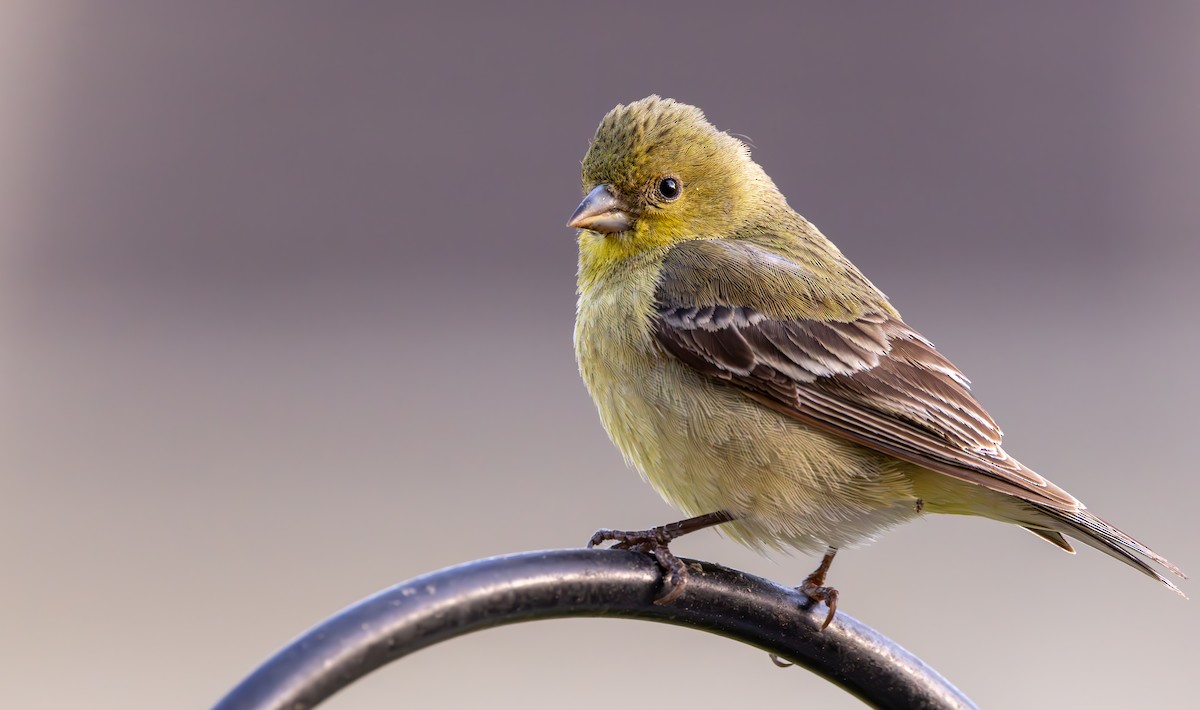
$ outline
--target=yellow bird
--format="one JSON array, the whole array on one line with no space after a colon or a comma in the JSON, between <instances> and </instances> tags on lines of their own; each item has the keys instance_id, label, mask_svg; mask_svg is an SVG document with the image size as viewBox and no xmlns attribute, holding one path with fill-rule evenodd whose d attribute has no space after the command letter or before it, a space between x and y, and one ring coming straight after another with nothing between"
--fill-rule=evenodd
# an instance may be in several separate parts
<instances>
[{"instance_id":1,"label":"yellow bird","mask_svg":"<svg viewBox=\"0 0 1200 710\"><path fill-rule=\"evenodd\" d=\"M579 230L578 304L574 340L579 369L611 440L662 496L693 518L643 531L600 530L590 541L653 553L667 574L661 603L673 601L684 590L688 571L667 547L674 537L716 524L747 545L826 553L822 562L799 589L828 605L827 626L835 614L837 594L824 580L837 549L871 540L883 530L926 513L977 515L1023 527L1068 552L1074 552L1065 535L1087 543L1179 591L1146 560L1184 577L1172 563L1087 510L1078 500L1002 450L1000 428L972 396L964 375L903 319L887 299L818 229L794 211L742 142L714 128L696 107L652 96L611 110L602 120L582 163L584 198L567 225Z\"/></svg>"}]
</instances>

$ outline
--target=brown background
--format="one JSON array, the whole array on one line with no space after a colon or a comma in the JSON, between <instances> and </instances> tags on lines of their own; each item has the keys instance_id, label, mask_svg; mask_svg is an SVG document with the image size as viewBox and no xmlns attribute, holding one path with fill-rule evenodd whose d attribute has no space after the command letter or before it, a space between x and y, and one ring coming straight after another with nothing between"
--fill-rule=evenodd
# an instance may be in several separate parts
<instances>
[{"instance_id":1,"label":"brown background","mask_svg":"<svg viewBox=\"0 0 1200 710\"><path fill-rule=\"evenodd\" d=\"M578 162L599 119L612 105L656 92L702 106L719 127L750 137L757 157L797 208L817 223L976 384L976 393L1008 431L1008 449L1195 574L1200 572L1195 511L1200 207L1200 5L1100 3L708 5L594 3L423 9L392 3L24 2L0 9L0 484L2 705L15 708L204 708L286 640L341 607L382 587L442 566L509 551L580 545L597 526L645 526L675 516L609 446L575 371L571 347L575 245L563 223L579 200ZM904 643L987 707L1177 707L1193 702L1200 609L1091 549L1071 558L1025 533L984 521L934 517L841 556L832 574L846 610ZM425 651L351 688L329 707L729 707L748 703L857 708L849 697L799 670L777 671L761 652L682 629L593 619L494 630ZM681 552L797 583L815 560L762 558L706 532L678 544Z\"/></svg>"}]
</instances>

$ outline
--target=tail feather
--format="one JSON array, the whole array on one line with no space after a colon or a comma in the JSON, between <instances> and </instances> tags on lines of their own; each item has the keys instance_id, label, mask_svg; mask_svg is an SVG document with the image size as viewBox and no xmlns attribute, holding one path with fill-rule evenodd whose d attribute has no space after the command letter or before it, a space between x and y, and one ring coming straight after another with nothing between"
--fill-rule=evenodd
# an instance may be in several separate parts
<instances>
[{"instance_id":1,"label":"tail feather","mask_svg":"<svg viewBox=\"0 0 1200 710\"><path fill-rule=\"evenodd\" d=\"M1056 523L1053 529L1066 534L1119 560L1155 579L1186 598L1180 589L1147 563L1142 557L1149 559L1182 579L1187 579L1187 575L1176 566L1146 546L1087 510L1082 508L1076 511L1058 510L1037 506L1039 511Z\"/></svg>"}]
</instances>

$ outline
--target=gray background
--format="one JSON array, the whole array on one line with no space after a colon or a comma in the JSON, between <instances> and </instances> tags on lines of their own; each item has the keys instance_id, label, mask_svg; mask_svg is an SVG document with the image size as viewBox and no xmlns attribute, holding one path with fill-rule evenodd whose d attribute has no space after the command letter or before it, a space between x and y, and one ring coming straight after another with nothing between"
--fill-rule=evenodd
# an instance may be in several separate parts
<instances>
[{"instance_id":1,"label":"gray background","mask_svg":"<svg viewBox=\"0 0 1200 710\"><path fill-rule=\"evenodd\" d=\"M564 222L579 200L578 165L597 121L613 105L655 92L702 106L718 127L750 137L757 157L797 209L817 223L976 384L976 393L1006 429L1012 452L1193 573L1198 573L1195 455L1200 138L1200 5L1092 3L835 3L723 6L606 3L418 8L395 3L28 2L0 9L0 521L4 574L0 608L0 705L16 708L204 708L291 636L367 593L435 568L508 551L580 545L597 526L646 526L675 518L608 444L575 370L571 348L575 244ZM846 610L901 641L988 707L1128 707L1193 703L1199 608L1091 549L1072 558L1020 531L981 520L929 518L840 557L832 572ZM776 670L759 651L688 631L628 622L581 620L499 629L427 650L352 687L329 707L727 707L752 703L856 708L849 697L800 670ZM816 560L760 557L706 531L678 543L677 551L797 583Z\"/></svg>"}]
</instances>

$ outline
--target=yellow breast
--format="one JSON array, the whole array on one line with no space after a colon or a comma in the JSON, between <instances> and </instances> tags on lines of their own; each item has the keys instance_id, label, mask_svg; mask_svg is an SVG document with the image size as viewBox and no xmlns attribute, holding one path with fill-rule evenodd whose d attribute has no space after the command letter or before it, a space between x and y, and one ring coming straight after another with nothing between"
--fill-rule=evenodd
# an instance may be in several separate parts
<instances>
[{"instance_id":1,"label":"yellow breast","mask_svg":"<svg viewBox=\"0 0 1200 710\"><path fill-rule=\"evenodd\" d=\"M608 434L624 456L665 499L691 516L726 509L742 517L739 522L723 527L737 539L753 545L784 545L820 551L826 544L847 545L870 537L879 530L914 514L909 479L884 456L805 425L758 404L735 387L702 375L663 353L653 344L654 300L661 254L630 260L598 277L582 268L574 343L580 372Z\"/></svg>"}]
</instances>

